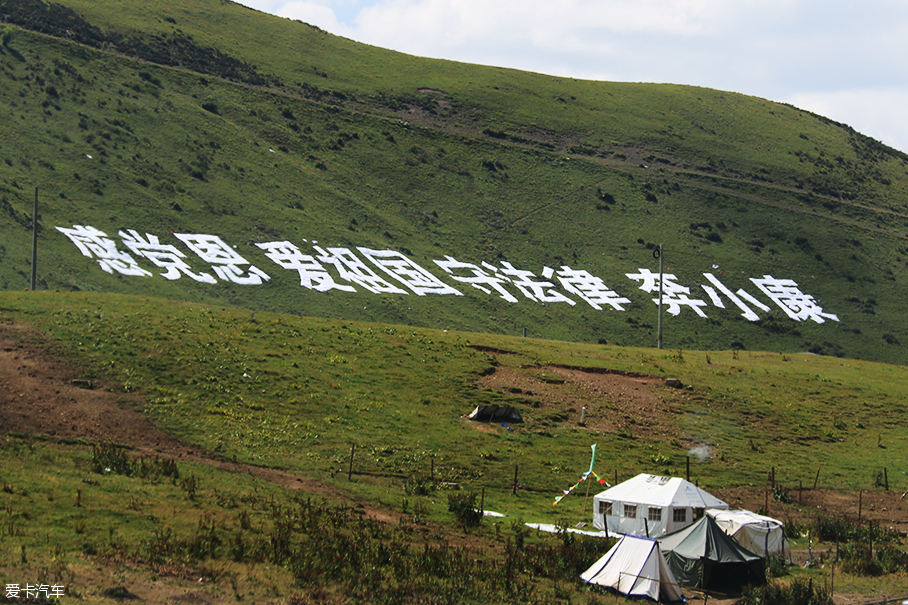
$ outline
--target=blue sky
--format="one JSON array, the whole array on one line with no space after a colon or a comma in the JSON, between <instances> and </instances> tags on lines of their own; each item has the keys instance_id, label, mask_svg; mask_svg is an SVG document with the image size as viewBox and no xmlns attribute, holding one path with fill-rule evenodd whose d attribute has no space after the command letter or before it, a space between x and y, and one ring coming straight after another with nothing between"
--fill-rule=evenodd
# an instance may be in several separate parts
<instances>
[{"instance_id":1,"label":"blue sky","mask_svg":"<svg viewBox=\"0 0 908 605\"><path fill-rule=\"evenodd\" d=\"M846 124L901 151L908 152L908 2L901 0L842 1L838 0L472 0L239 0L241 4L286 18L297 19L354 40L415 55L512 68L560 76L607 81L677 83L743 93L798 106Z\"/></svg>"}]
</instances>

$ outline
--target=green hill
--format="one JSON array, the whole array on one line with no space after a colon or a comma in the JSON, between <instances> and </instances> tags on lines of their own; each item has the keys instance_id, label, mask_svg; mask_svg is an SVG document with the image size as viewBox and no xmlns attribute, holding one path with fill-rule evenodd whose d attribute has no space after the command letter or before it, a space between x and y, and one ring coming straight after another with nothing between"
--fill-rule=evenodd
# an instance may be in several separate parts
<instances>
[{"instance_id":1,"label":"green hill","mask_svg":"<svg viewBox=\"0 0 908 605\"><path fill-rule=\"evenodd\" d=\"M642 274L659 269L652 251L661 243L679 315L664 314L666 348L736 349L818 353L904 364L906 331L898 315L905 292L907 157L843 125L782 104L726 92L683 86L590 82L408 56L348 41L299 22L276 18L221 0L130 2L3 0L4 43L0 48L0 231L0 287L15 291L29 287L32 203L37 187L40 206L38 288L138 294L306 315L624 345L655 345L657 310ZM105 233L90 259L61 231L79 225ZM258 244L291 243L271 250L285 266L277 265ZM103 270L98 253L122 263ZM203 241L173 234L218 236Z\"/></svg>"}]
</instances>

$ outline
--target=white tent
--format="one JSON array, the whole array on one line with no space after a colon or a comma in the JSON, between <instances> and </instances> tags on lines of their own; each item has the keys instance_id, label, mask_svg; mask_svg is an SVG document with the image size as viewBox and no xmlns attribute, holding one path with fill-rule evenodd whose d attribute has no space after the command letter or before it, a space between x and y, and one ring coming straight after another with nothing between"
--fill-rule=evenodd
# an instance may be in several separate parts
<instances>
[{"instance_id":1,"label":"white tent","mask_svg":"<svg viewBox=\"0 0 908 605\"><path fill-rule=\"evenodd\" d=\"M728 504L683 479L641 474L594 496L593 526L617 534L628 534L656 538L685 527L702 517L706 509L728 509Z\"/></svg>"},{"instance_id":2,"label":"white tent","mask_svg":"<svg viewBox=\"0 0 908 605\"><path fill-rule=\"evenodd\" d=\"M744 510L723 510L711 509L706 511L717 523L724 532L735 539L740 545L754 553L765 557L771 555L782 553L791 564L792 560L789 541L784 532L784 527L783 523L775 519Z\"/></svg>"},{"instance_id":3,"label":"white tent","mask_svg":"<svg viewBox=\"0 0 908 605\"><path fill-rule=\"evenodd\" d=\"M610 588L629 596L645 596L657 601L678 601L684 599L680 588L667 564L656 540L626 535L602 557L581 575L581 579L588 583Z\"/></svg>"}]
</instances>

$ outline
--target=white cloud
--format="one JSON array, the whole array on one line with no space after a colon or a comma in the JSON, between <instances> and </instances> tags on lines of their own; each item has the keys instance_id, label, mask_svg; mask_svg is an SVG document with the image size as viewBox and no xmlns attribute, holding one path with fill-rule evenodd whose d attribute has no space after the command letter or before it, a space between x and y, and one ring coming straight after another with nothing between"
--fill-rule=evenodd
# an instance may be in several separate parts
<instances>
[{"instance_id":1,"label":"white cloud","mask_svg":"<svg viewBox=\"0 0 908 605\"><path fill-rule=\"evenodd\" d=\"M645 3L634 0L563 0L557 3L546 0L462 0L455 2L447 0L385 0L362 9L356 18L356 31L366 41L438 57L438 48L453 48L466 45L494 46L505 43L514 45L512 51L515 55L532 48L562 52L566 40L578 51L599 49L603 38L616 34L664 35L687 37L707 33L729 17L728 3L721 0L651 0Z\"/></svg>"},{"instance_id":2,"label":"white cloud","mask_svg":"<svg viewBox=\"0 0 908 605\"><path fill-rule=\"evenodd\" d=\"M897 148L908 150L908 126L902 128L898 119L908 88L908 4L900 0L880 0L870 3L842 0L564 0L299 0L241 0L258 9L313 24L332 33L358 41L411 54L586 79L687 84L743 93L794 104L841 122Z\"/></svg>"},{"instance_id":3,"label":"white cloud","mask_svg":"<svg viewBox=\"0 0 908 605\"><path fill-rule=\"evenodd\" d=\"M860 89L831 92L802 92L791 95L787 100L792 105L849 125L859 132L876 139L903 152L908 152L908 124L900 117L908 106L908 88L893 88L889 89Z\"/></svg>"},{"instance_id":4,"label":"white cloud","mask_svg":"<svg viewBox=\"0 0 908 605\"><path fill-rule=\"evenodd\" d=\"M337 18L333 9L321 2L313 0L297 0L285 3L274 9L276 15L287 18L302 21L308 24L313 25L337 35L348 36L348 28L341 24Z\"/></svg>"}]
</instances>

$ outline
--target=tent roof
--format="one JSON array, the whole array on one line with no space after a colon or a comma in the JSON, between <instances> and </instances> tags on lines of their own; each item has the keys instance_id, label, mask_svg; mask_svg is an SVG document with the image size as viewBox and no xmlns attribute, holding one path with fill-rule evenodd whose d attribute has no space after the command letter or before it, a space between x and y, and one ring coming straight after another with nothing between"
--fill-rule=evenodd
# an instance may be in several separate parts
<instances>
[{"instance_id":1,"label":"tent roof","mask_svg":"<svg viewBox=\"0 0 908 605\"><path fill-rule=\"evenodd\" d=\"M683 599L683 595L660 550L658 542L652 539L626 535L602 557L580 576L586 582L616 589L621 593L632 596L644 596L659 601L678 601Z\"/></svg>"},{"instance_id":2,"label":"tent roof","mask_svg":"<svg viewBox=\"0 0 908 605\"><path fill-rule=\"evenodd\" d=\"M711 561L723 563L759 561L761 557L740 546L720 528L712 517L707 515L691 525L658 539L662 550L671 551L686 559L707 559Z\"/></svg>"},{"instance_id":3,"label":"tent roof","mask_svg":"<svg viewBox=\"0 0 908 605\"><path fill-rule=\"evenodd\" d=\"M785 524L776 519L745 510L722 510L712 509L705 512L715 519L721 527L728 527L736 529L742 526L754 524L767 525L771 527L781 527Z\"/></svg>"},{"instance_id":4,"label":"tent roof","mask_svg":"<svg viewBox=\"0 0 908 605\"><path fill-rule=\"evenodd\" d=\"M597 495L600 499L650 505L699 508L728 508L726 503L684 479L645 474L640 474Z\"/></svg>"}]
</instances>

